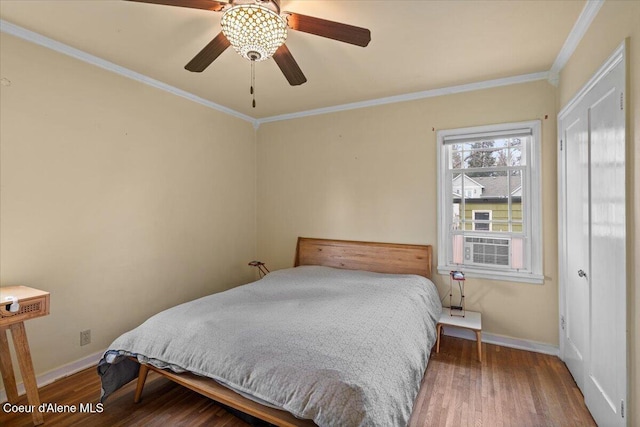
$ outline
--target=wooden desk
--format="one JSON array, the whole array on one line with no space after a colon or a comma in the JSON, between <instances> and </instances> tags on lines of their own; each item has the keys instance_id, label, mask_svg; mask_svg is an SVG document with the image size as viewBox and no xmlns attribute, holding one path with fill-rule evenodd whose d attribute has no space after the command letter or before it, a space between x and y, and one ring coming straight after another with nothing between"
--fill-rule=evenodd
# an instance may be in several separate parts
<instances>
[{"instance_id":1,"label":"wooden desk","mask_svg":"<svg viewBox=\"0 0 640 427\"><path fill-rule=\"evenodd\" d=\"M10 286L8 287L0 287L0 370L9 402L14 403L18 401L18 395L16 381L9 350L9 346L6 331L10 329L29 405L33 405L37 408L40 404L39 396L31 356L24 325L24 321L33 318L49 315L49 293L24 286ZM32 416L34 425L40 425L44 422L42 413L34 409ZM10 312L11 301L6 300L10 296L16 297L20 306L17 312Z\"/></svg>"},{"instance_id":2,"label":"wooden desk","mask_svg":"<svg viewBox=\"0 0 640 427\"><path fill-rule=\"evenodd\" d=\"M482 328L481 317L481 313L476 312L466 311L464 317L454 315L450 315L450 309L445 307L442 311L440 319L437 325L437 337L436 352L439 353L441 335L443 326L449 326L473 330L476 333L478 361L482 361L482 346L481 334Z\"/></svg>"}]
</instances>

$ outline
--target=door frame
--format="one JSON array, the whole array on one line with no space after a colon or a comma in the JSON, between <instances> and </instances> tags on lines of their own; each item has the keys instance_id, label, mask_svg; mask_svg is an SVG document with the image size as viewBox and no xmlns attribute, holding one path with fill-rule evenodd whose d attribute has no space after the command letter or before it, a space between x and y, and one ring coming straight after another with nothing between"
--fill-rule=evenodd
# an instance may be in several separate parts
<instances>
[{"instance_id":1,"label":"door frame","mask_svg":"<svg viewBox=\"0 0 640 427\"><path fill-rule=\"evenodd\" d=\"M628 94L628 64L626 60L628 49L628 38L617 47L613 53L578 92L561 110L558 114L557 126L558 208L558 249L559 253L558 276L559 300L559 356L561 360L565 360L565 350L564 336L566 309L566 295L568 272L566 267L567 263L567 236L566 229L567 219L566 215L567 209L566 152L563 148L563 123L567 117L597 83L615 67L622 62L625 68L626 82L625 94ZM629 298L629 281L631 276L628 272L630 263L626 261L627 274L624 289L624 301L623 308L626 314ZM625 313L626 347L626 372L630 373L629 354L628 317ZM628 408L629 384L628 377L625 385L624 400ZM629 122L627 118L625 136L626 142L625 146L629 148L629 134L628 130ZM623 104L628 119L628 96L624 97ZM629 218L629 206L625 208L627 218ZM629 179L629 170L627 166L625 173ZM625 414L626 424L630 418ZM627 219L627 231L630 223ZM627 242L630 234L627 232Z\"/></svg>"}]
</instances>

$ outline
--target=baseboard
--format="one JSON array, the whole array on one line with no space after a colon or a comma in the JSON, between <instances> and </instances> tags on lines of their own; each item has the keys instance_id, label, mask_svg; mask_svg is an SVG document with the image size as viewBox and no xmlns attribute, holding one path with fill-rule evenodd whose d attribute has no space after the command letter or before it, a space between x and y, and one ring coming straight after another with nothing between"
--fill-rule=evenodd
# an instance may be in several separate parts
<instances>
[{"instance_id":1,"label":"baseboard","mask_svg":"<svg viewBox=\"0 0 640 427\"><path fill-rule=\"evenodd\" d=\"M98 362L104 353L105 349L101 351L90 355L45 373L36 377L36 381L39 388L52 383L57 380L61 379L88 368L92 366L96 366ZM3 403L7 401L7 397L5 389L0 389L0 403ZM17 386L19 396L25 394L25 388L23 383L19 383Z\"/></svg>"},{"instance_id":2,"label":"baseboard","mask_svg":"<svg viewBox=\"0 0 640 427\"><path fill-rule=\"evenodd\" d=\"M482 332L482 341L486 343L512 348L557 356L559 355L559 347L553 345L527 340L514 338L505 336ZM476 341L475 332L465 329L443 326L444 334L449 336Z\"/></svg>"}]
</instances>

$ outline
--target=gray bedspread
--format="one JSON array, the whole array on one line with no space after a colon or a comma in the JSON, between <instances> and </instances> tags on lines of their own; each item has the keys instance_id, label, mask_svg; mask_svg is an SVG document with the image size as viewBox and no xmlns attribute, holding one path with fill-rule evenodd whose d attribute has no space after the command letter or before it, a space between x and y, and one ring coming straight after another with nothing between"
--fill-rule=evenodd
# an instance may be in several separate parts
<instances>
[{"instance_id":1,"label":"gray bedspread","mask_svg":"<svg viewBox=\"0 0 640 427\"><path fill-rule=\"evenodd\" d=\"M103 399L137 375L137 364L124 356L137 356L139 360L176 371L188 371L211 378L304 419L313 419L319 426L406 426L436 337L435 327L442 308L435 285L423 277L412 275L391 275L314 266L305 266L272 272L259 281L198 299L166 310L152 317L140 326L115 340L100 362L98 370L102 377Z\"/></svg>"}]
</instances>

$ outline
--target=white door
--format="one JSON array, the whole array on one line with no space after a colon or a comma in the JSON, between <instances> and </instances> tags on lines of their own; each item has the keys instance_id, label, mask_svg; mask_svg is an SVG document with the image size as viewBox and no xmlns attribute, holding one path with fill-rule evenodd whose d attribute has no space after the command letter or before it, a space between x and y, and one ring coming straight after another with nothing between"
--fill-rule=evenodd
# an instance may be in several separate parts
<instances>
[{"instance_id":1,"label":"white door","mask_svg":"<svg viewBox=\"0 0 640 427\"><path fill-rule=\"evenodd\" d=\"M591 278L590 351L586 371L584 394L587 405L600 426L625 425L621 412L626 390L626 288L625 153L625 113L623 106L625 76L624 63L621 62L594 87L586 100L588 110L591 160L590 164L591 196Z\"/></svg>"},{"instance_id":2,"label":"white door","mask_svg":"<svg viewBox=\"0 0 640 427\"><path fill-rule=\"evenodd\" d=\"M561 190L564 194L561 203L561 230L564 234L561 258L563 263L561 309L565 322L563 333L563 358L584 395L586 404L599 426L626 426L624 410L627 386L626 373L626 292L625 147L625 73L624 50L623 46L587 89L571 110L560 114L560 137L564 145L561 157Z\"/></svg>"},{"instance_id":3,"label":"white door","mask_svg":"<svg viewBox=\"0 0 640 427\"><path fill-rule=\"evenodd\" d=\"M566 162L566 180L567 184L565 213L566 219L566 250L570 256L566 258L565 305L564 309L565 327L563 336L564 342L564 360L581 391L584 385L584 376L585 356L588 350L589 288L588 280L590 275L589 262L590 223L589 214L589 163L588 122L583 111L574 110L565 120L567 125L563 134L563 140Z\"/></svg>"}]
</instances>

